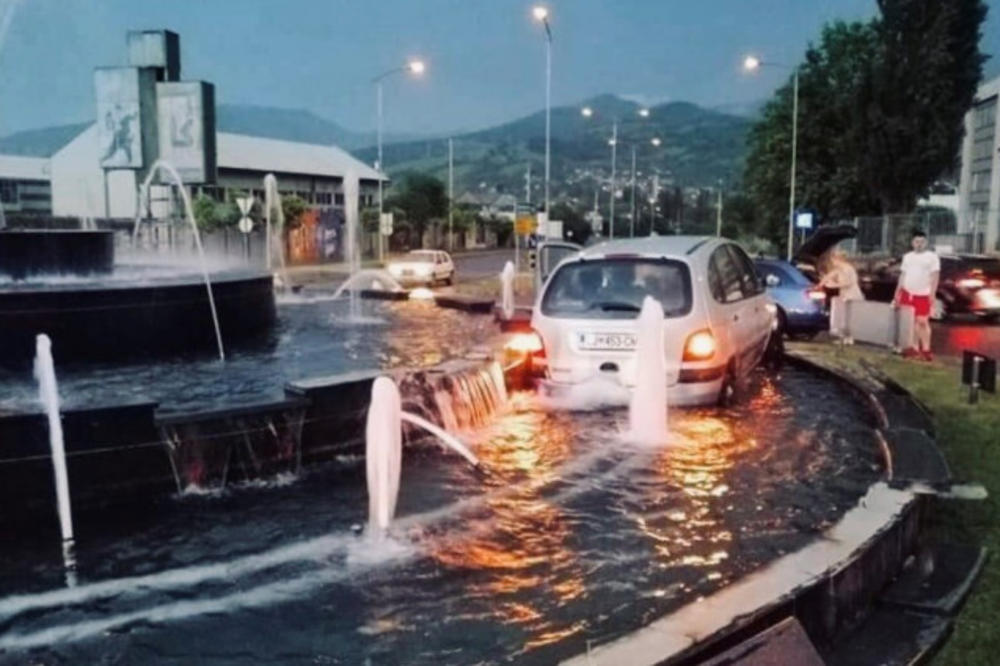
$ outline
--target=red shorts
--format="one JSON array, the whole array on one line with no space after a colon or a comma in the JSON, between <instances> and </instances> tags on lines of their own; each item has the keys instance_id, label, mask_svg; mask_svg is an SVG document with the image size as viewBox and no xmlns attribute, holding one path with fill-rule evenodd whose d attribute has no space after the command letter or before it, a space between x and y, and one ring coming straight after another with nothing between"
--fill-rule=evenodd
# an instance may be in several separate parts
<instances>
[{"instance_id":1,"label":"red shorts","mask_svg":"<svg viewBox=\"0 0 1000 666\"><path fill-rule=\"evenodd\" d=\"M899 304L904 305L913 306L916 317L929 317L931 312L931 300L929 295L915 295L910 293L904 289L901 288Z\"/></svg>"}]
</instances>

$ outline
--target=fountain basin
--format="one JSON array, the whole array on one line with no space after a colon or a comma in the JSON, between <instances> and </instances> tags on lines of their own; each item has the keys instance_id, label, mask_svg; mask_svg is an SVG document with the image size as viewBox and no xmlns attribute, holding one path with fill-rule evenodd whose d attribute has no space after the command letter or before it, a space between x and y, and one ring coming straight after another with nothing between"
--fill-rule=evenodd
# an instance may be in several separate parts
<instances>
[{"instance_id":1,"label":"fountain basin","mask_svg":"<svg viewBox=\"0 0 1000 666\"><path fill-rule=\"evenodd\" d=\"M39 279L0 283L0 365L19 368L31 362L34 336L45 332L53 340L53 352L57 366L68 362L102 360L134 360L187 351L210 350L216 345L207 293L200 274L160 274L150 277L138 273L132 280L119 277L117 271L111 275L94 279L75 277ZM276 317L271 274L262 271L232 270L212 274L212 286L224 342L229 344L259 337L270 329Z\"/></svg>"},{"instance_id":2,"label":"fountain basin","mask_svg":"<svg viewBox=\"0 0 1000 666\"><path fill-rule=\"evenodd\" d=\"M111 273L114 261L114 235L112 231L98 230L27 230L0 230L0 276L6 276L16 281L39 275L94 275Z\"/></svg>"}]
</instances>

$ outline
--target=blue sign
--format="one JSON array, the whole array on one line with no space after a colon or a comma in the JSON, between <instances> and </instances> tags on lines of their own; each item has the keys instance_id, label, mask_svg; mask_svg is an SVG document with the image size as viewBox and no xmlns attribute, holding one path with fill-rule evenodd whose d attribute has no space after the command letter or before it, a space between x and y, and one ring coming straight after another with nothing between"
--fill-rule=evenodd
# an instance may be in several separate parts
<instances>
[{"instance_id":1,"label":"blue sign","mask_svg":"<svg viewBox=\"0 0 1000 666\"><path fill-rule=\"evenodd\" d=\"M796 214L795 223L796 228L801 229L813 229L813 212L800 212Z\"/></svg>"}]
</instances>

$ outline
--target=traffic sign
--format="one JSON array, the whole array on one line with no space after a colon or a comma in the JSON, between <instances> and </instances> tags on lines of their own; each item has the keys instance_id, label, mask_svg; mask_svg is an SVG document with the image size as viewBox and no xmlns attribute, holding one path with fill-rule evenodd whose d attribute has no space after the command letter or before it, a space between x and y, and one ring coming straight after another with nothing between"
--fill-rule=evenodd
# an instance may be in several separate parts
<instances>
[{"instance_id":1,"label":"traffic sign","mask_svg":"<svg viewBox=\"0 0 1000 666\"><path fill-rule=\"evenodd\" d=\"M251 197L237 197L236 202L242 215L245 219L247 217L253 205L254 199Z\"/></svg>"},{"instance_id":2,"label":"traffic sign","mask_svg":"<svg viewBox=\"0 0 1000 666\"><path fill-rule=\"evenodd\" d=\"M536 219L532 216L521 216L516 219L515 224L515 232L519 235L525 236L529 235L535 231L537 227Z\"/></svg>"},{"instance_id":3,"label":"traffic sign","mask_svg":"<svg viewBox=\"0 0 1000 666\"><path fill-rule=\"evenodd\" d=\"M253 228L253 222L251 218L244 216L239 220L238 225L239 230L243 233L247 234L251 232Z\"/></svg>"},{"instance_id":4,"label":"traffic sign","mask_svg":"<svg viewBox=\"0 0 1000 666\"><path fill-rule=\"evenodd\" d=\"M795 226L799 229L811 229L813 226L813 216L812 212L797 212L795 219Z\"/></svg>"}]
</instances>

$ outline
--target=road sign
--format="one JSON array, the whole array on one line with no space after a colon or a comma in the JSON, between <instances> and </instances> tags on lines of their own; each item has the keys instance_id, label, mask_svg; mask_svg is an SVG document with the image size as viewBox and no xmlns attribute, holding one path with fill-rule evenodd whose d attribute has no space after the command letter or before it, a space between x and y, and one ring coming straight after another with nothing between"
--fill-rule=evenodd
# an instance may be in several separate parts
<instances>
[{"instance_id":1,"label":"road sign","mask_svg":"<svg viewBox=\"0 0 1000 666\"><path fill-rule=\"evenodd\" d=\"M380 224L379 228L380 232L383 236L391 236L393 233L393 214L390 212L386 213L382 213L380 217Z\"/></svg>"},{"instance_id":2,"label":"road sign","mask_svg":"<svg viewBox=\"0 0 1000 666\"><path fill-rule=\"evenodd\" d=\"M244 234L248 234L252 231L253 227L253 222L251 218L244 216L239 220L238 225L239 230Z\"/></svg>"},{"instance_id":3,"label":"road sign","mask_svg":"<svg viewBox=\"0 0 1000 666\"><path fill-rule=\"evenodd\" d=\"M254 199L251 197L237 197L236 202L242 215L245 219L247 217L253 205Z\"/></svg>"},{"instance_id":4,"label":"road sign","mask_svg":"<svg viewBox=\"0 0 1000 666\"><path fill-rule=\"evenodd\" d=\"M813 216L812 212L800 212L796 214L795 220L796 228L801 229L811 229L813 226Z\"/></svg>"},{"instance_id":5,"label":"road sign","mask_svg":"<svg viewBox=\"0 0 1000 666\"><path fill-rule=\"evenodd\" d=\"M521 216L516 219L515 224L515 232L519 235L525 236L529 235L535 231L537 227L536 219L532 216Z\"/></svg>"}]
</instances>

